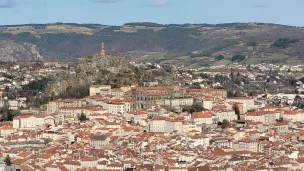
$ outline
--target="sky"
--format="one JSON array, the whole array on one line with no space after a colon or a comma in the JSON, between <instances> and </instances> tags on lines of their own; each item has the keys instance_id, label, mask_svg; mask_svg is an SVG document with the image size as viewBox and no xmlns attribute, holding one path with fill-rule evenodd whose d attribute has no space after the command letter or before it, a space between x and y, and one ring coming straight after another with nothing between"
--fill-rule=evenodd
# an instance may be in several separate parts
<instances>
[{"instance_id":1,"label":"sky","mask_svg":"<svg viewBox=\"0 0 304 171\"><path fill-rule=\"evenodd\" d=\"M304 20L301 19L304 14L304 0L0 0L0 25L11 25L18 24L41 23L67 22L78 23L95 23L109 25L122 25L129 22L153 22L163 24L205 23L211 24L241 22L255 22L272 23L296 26L304 26Z\"/></svg>"}]
</instances>

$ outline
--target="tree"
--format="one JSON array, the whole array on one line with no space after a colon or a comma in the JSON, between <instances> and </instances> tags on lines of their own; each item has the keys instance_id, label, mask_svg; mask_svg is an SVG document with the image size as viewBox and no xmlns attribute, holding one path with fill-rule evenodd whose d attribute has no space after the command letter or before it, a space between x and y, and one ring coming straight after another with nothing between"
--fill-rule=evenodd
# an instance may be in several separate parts
<instances>
[{"instance_id":1,"label":"tree","mask_svg":"<svg viewBox=\"0 0 304 171\"><path fill-rule=\"evenodd\" d=\"M247 41L247 46L256 46L258 44L256 42L252 41L248 42Z\"/></svg>"},{"instance_id":2,"label":"tree","mask_svg":"<svg viewBox=\"0 0 304 171\"><path fill-rule=\"evenodd\" d=\"M215 86L212 88L217 89L224 89L224 87L222 86Z\"/></svg>"},{"instance_id":3,"label":"tree","mask_svg":"<svg viewBox=\"0 0 304 171\"><path fill-rule=\"evenodd\" d=\"M5 86L4 92L9 92L9 87L7 86Z\"/></svg>"},{"instance_id":4,"label":"tree","mask_svg":"<svg viewBox=\"0 0 304 171\"><path fill-rule=\"evenodd\" d=\"M199 75L202 79L204 79L209 78L208 74L203 73Z\"/></svg>"},{"instance_id":5,"label":"tree","mask_svg":"<svg viewBox=\"0 0 304 171\"><path fill-rule=\"evenodd\" d=\"M232 91L228 91L227 96L229 98L233 98L234 97L234 93Z\"/></svg>"},{"instance_id":6,"label":"tree","mask_svg":"<svg viewBox=\"0 0 304 171\"><path fill-rule=\"evenodd\" d=\"M5 162L6 166L11 166L12 164L11 159L9 155L8 154L4 160L4 164Z\"/></svg>"},{"instance_id":7,"label":"tree","mask_svg":"<svg viewBox=\"0 0 304 171\"><path fill-rule=\"evenodd\" d=\"M84 113L82 113L78 116L78 120L81 122L85 122L84 121L88 120L88 119Z\"/></svg>"},{"instance_id":8,"label":"tree","mask_svg":"<svg viewBox=\"0 0 304 171\"><path fill-rule=\"evenodd\" d=\"M290 44L299 42L299 40L297 39L281 38L279 39L272 44L272 47L277 48L284 48L284 49L290 46Z\"/></svg>"},{"instance_id":9,"label":"tree","mask_svg":"<svg viewBox=\"0 0 304 171\"><path fill-rule=\"evenodd\" d=\"M238 61L242 61L247 58L243 55L234 55L231 60L233 62Z\"/></svg>"},{"instance_id":10,"label":"tree","mask_svg":"<svg viewBox=\"0 0 304 171\"><path fill-rule=\"evenodd\" d=\"M41 92L45 91L45 90L50 82L54 80L48 77L43 77L42 79L35 81L33 81L28 84L24 86L23 85L23 90L41 91Z\"/></svg>"},{"instance_id":11,"label":"tree","mask_svg":"<svg viewBox=\"0 0 304 171\"><path fill-rule=\"evenodd\" d=\"M63 92L59 94L57 98L81 98L85 97L89 95L89 89L90 85L87 84L85 85L71 86L71 85L66 88L66 91Z\"/></svg>"},{"instance_id":12,"label":"tree","mask_svg":"<svg viewBox=\"0 0 304 171\"><path fill-rule=\"evenodd\" d=\"M51 139L45 139L44 142L45 145L49 144L51 141Z\"/></svg>"},{"instance_id":13,"label":"tree","mask_svg":"<svg viewBox=\"0 0 304 171\"><path fill-rule=\"evenodd\" d=\"M241 118L240 115L240 111L238 105L234 104L232 107L235 112L235 113L237 116L238 120L242 119Z\"/></svg>"},{"instance_id":14,"label":"tree","mask_svg":"<svg viewBox=\"0 0 304 171\"><path fill-rule=\"evenodd\" d=\"M235 90L234 97L238 97L242 96L241 92L237 90L236 92Z\"/></svg>"},{"instance_id":15,"label":"tree","mask_svg":"<svg viewBox=\"0 0 304 171\"><path fill-rule=\"evenodd\" d=\"M224 119L221 125L220 125L222 129L225 129L230 127L231 125L229 121L225 119Z\"/></svg>"},{"instance_id":16,"label":"tree","mask_svg":"<svg viewBox=\"0 0 304 171\"><path fill-rule=\"evenodd\" d=\"M228 81L229 83L229 78L226 76L219 75L215 75L214 80L216 82L218 82L222 84L223 85L227 83Z\"/></svg>"},{"instance_id":17,"label":"tree","mask_svg":"<svg viewBox=\"0 0 304 171\"><path fill-rule=\"evenodd\" d=\"M253 92L251 92L250 91L249 96L254 96Z\"/></svg>"},{"instance_id":18,"label":"tree","mask_svg":"<svg viewBox=\"0 0 304 171\"><path fill-rule=\"evenodd\" d=\"M14 111L12 110L10 110L10 108L9 104L7 100L5 100L4 103L3 107L0 111L0 116L1 114L0 121L12 121L14 116ZM18 114L17 112L16 114Z\"/></svg>"},{"instance_id":19,"label":"tree","mask_svg":"<svg viewBox=\"0 0 304 171\"><path fill-rule=\"evenodd\" d=\"M298 89L295 89L294 93L296 94L300 94L299 93Z\"/></svg>"},{"instance_id":20,"label":"tree","mask_svg":"<svg viewBox=\"0 0 304 171\"><path fill-rule=\"evenodd\" d=\"M77 73L78 75L81 71L81 68L79 67L75 68L76 75Z\"/></svg>"},{"instance_id":21,"label":"tree","mask_svg":"<svg viewBox=\"0 0 304 171\"><path fill-rule=\"evenodd\" d=\"M219 61L224 59L224 56L222 55L218 55L220 56L216 56L215 58L218 62Z\"/></svg>"},{"instance_id":22,"label":"tree","mask_svg":"<svg viewBox=\"0 0 304 171\"><path fill-rule=\"evenodd\" d=\"M276 122L283 122L284 119L282 117L278 119L276 119Z\"/></svg>"},{"instance_id":23,"label":"tree","mask_svg":"<svg viewBox=\"0 0 304 171\"><path fill-rule=\"evenodd\" d=\"M192 113L197 112L201 112L205 110L201 104L202 103L195 103L191 106L186 106L181 110L184 112L188 112L192 114Z\"/></svg>"}]
</instances>

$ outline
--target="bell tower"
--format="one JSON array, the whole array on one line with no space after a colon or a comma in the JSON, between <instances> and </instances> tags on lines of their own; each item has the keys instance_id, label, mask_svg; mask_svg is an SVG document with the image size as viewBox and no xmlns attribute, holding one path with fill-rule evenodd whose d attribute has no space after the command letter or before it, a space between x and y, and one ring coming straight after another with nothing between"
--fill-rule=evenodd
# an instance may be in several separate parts
<instances>
[{"instance_id":1,"label":"bell tower","mask_svg":"<svg viewBox=\"0 0 304 171\"><path fill-rule=\"evenodd\" d=\"M106 56L105 50L105 46L103 41L101 44L101 48L100 55L104 57L105 56Z\"/></svg>"}]
</instances>

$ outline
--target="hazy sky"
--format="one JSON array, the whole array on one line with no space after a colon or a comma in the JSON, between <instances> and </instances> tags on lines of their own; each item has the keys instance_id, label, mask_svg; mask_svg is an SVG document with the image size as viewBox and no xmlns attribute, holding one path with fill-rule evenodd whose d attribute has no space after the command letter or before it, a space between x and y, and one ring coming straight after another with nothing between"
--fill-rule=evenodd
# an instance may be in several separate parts
<instances>
[{"instance_id":1,"label":"hazy sky","mask_svg":"<svg viewBox=\"0 0 304 171\"><path fill-rule=\"evenodd\" d=\"M304 0L0 0L0 25L32 23L72 22L79 23L94 23L114 25L121 25L128 22L141 22L146 21L166 24L177 23L208 23L213 24L217 23L240 22L264 22L300 26L304 26L304 21L302 18L304 15Z\"/></svg>"}]
</instances>

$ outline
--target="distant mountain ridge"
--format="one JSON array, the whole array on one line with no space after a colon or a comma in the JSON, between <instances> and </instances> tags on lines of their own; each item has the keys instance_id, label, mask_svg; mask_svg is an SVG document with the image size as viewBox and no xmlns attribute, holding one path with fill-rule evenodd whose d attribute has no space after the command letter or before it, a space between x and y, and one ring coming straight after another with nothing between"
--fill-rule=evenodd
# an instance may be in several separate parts
<instances>
[{"instance_id":1,"label":"distant mountain ridge","mask_svg":"<svg viewBox=\"0 0 304 171\"><path fill-rule=\"evenodd\" d=\"M107 54L122 55L129 59L136 60L154 61L163 63L170 62L181 64L201 66L212 64L226 64L230 63L233 56L238 55L242 55L247 58L241 62L250 64L263 62L286 63L303 63L304 51L304 28L274 24L254 23L230 23L213 25L211 24L169 24L165 25L161 24L145 22L139 23L127 23L122 26L110 26L95 24L62 23L44 24L34 24L18 25L0 26L0 60L11 61L19 60L23 61L36 60L38 55L46 61L74 61L82 57L98 53L100 50L100 43L105 41ZM36 47L37 53L32 53L30 49L26 48L17 50L11 50L18 45L22 46L25 44ZM215 57L223 55L224 59L217 61ZM8 41L14 43L3 43Z\"/></svg>"}]
</instances>

